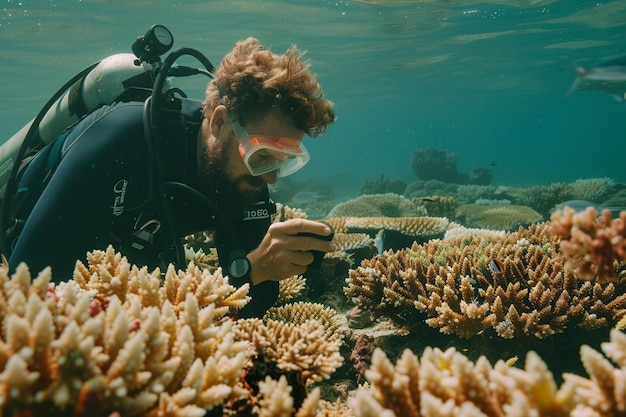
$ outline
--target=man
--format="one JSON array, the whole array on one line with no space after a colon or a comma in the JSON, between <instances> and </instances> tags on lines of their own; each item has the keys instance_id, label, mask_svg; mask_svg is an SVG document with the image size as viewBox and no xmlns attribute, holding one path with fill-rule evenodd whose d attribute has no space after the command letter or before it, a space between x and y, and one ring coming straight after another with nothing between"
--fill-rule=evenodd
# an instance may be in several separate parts
<instances>
[{"instance_id":1,"label":"man","mask_svg":"<svg viewBox=\"0 0 626 417\"><path fill-rule=\"evenodd\" d=\"M309 156L302 143L303 135L320 136L334 120L333 104L323 97L321 88L295 46L282 55L274 54L252 37L237 44L224 59L207 88L204 103L182 98L170 98L173 104L154 116L162 127L156 140L146 139L144 103L139 101L122 102L99 108L38 154L20 177L18 190L34 190L46 184L36 202L30 202L28 193L16 197L17 206L33 206L17 233L9 263L12 271L21 262L26 262L33 271L52 265L54 281L70 278L75 260L84 258L86 251L113 246L138 265L161 266L172 262L184 268L183 236L213 229L221 264L235 286L250 283L252 300L241 316L261 315L276 299L279 281L290 276L303 273L314 257L311 251L329 252L336 249L331 242L298 233L328 236L332 231L323 223L299 219L271 224L272 205L266 186L304 166Z\"/></svg>"}]
</instances>

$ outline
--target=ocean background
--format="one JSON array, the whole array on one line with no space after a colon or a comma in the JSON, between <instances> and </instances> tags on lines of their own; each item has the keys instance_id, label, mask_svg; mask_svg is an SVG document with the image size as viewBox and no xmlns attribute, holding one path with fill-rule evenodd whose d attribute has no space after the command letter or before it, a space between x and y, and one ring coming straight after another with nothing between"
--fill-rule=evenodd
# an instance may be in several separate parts
<instances>
[{"instance_id":1,"label":"ocean background","mask_svg":"<svg viewBox=\"0 0 626 417\"><path fill-rule=\"evenodd\" d=\"M307 167L293 176L292 181L320 181L333 185L339 199L355 197L364 181L382 176L408 183L417 179L409 164L415 149L434 147L456 154L460 173L482 166L493 170L492 184L521 187L604 177L626 183L626 104L603 92L579 90L566 99L566 93L575 78L574 65L591 65L626 54L626 0L602 1L545 0L457 1L255 0L246 1L96 0L4 0L0 16L0 143L4 142L36 115L51 95L72 76L88 65L111 54L131 52L130 44L153 24L164 24L174 35L174 48L185 46L200 49L216 66L236 41L253 35L279 53L296 43L306 54L327 95L336 105L337 120L324 137L305 141L313 157ZM187 93L201 98L207 78L194 76Z\"/></svg>"}]
</instances>

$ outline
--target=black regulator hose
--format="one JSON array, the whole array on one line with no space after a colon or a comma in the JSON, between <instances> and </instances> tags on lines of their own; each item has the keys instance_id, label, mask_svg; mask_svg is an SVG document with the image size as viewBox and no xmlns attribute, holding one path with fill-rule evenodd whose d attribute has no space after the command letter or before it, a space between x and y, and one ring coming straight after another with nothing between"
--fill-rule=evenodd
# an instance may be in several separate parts
<instances>
[{"instance_id":1,"label":"black regulator hose","mask_svg":"<svg viewBox=\"0 0 626 417\"><path fill-rule=\"evenodd\" d=\"M162 181L160 174L161 163L158 157L159 135L159 120L158 113L163 104L165 93L162 91L168 76L174 75L178 72L183 76L196 74L202 72L196 69L191 70L185 67L178 67L172 68L174 62L182 56L187 55L194 57L205 67L208 72L206 75L213 77L212 73L216 70L213 65L202 53L195 49L186 47L182 47L175 50L169 54L163 63L159 68L154 84L151 97L146 101L144 111L144 128L146 137L149 160L149 187L150 195L154 195L157 190L158 186Z\"/></svg>"}]
</instances>

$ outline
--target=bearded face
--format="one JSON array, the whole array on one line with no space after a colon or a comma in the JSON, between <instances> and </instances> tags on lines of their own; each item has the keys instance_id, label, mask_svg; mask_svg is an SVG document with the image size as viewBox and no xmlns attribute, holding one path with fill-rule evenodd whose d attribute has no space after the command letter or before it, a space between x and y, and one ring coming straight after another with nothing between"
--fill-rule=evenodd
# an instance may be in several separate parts
<instances>
[{"instance_id":1,"label":"bearded face","mask_svg":"<svg viewBox=\"0 0 626 417\"><path fill-rule=\"evenodd\" d=\"M205 194L222 210L228 215L239 216L248 206L261 200L267 182L261 177L256 177L251 175L245 166L238 152L237 142L233 134L222 140L217 140L212 146L205 148L200 160L199 172L201 185Z\"/></svg>"}]
</instances>

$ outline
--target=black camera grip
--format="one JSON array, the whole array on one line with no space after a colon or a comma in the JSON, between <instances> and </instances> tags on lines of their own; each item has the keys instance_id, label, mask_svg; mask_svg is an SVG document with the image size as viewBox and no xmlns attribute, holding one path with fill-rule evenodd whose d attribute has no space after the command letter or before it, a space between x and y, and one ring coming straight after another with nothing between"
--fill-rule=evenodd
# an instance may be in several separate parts
<instances>
[{"instance_id":1,"label":"black camera grip","mask_svg":"<svg viewBox=\"0 0 626 417\"><path fill-rule=\"evenodd\" d=\"M312 237L323 240L327 241L331 241L334 236L334 230L332 226L326 222L322 221L319 222L326 225L330 228L331 232L329 235L321 235L313 233L307 232L301 232L296 235L303 236ZM318 269L320 268L324 258L325 252L312 250L310 252L314 255L314 259L312 263L308 265L308 268Z\"/></svg>"}]
</instances>

